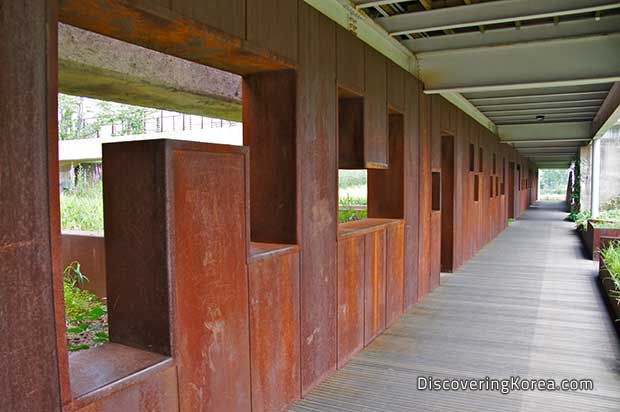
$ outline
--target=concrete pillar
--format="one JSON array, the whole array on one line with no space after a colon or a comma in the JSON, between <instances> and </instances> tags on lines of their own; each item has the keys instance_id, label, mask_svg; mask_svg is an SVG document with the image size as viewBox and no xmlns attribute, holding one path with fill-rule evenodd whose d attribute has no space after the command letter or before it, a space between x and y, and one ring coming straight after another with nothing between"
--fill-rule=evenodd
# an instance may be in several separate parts
<instances>
[{"instance_id":1,"label":"concrete pillar","mask_svg":"<svg viewBox=\"0 0 620 412\"><path fill-rule=\"evenodd\" d=\"M596 218L599 214L599 203L600 195L599 197L600 179L600 139L595 139L592 144L591 161L591 207L592 217Z\"/></svg>"}]
</instances>

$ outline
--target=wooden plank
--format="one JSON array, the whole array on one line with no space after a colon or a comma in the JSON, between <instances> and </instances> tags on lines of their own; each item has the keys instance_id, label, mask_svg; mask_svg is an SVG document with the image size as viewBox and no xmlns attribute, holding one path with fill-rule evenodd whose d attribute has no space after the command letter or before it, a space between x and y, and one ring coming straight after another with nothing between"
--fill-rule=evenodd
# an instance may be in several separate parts
<instances>
[{"instance_id":1,"label":"wooden plank","mask_svg":"<svg viewBox=\"0 0 620 412\"><path fill-rule=\"evenodd\" d=\"M337 266L336 212L337 208L337 137L336 52L335 23L301 1L299 12L300 68L298 75L297 126L300 192L301 203L304 207L300 209L301 239L301 358L302 392L306 392L336 368Z\"/></svg>"},{"instance_id":2,"label":"wooden plank","mask_svg":"<svg viewBox=\"0 0 620 412\"><path fill-rule=\"evenodd\" d=\"M243 133L244 145L250 147L250 193L251 239L258 242L277 243L297 243L297 202L296 113L296 74L292 70L257 74L244 77L243 84Z\"/></svg>"},{"instance_id":3,"label":"wooden plank","mask_svg":"<svg viewBox=\"0 0 620 412\"><path fill-rule=\"evenodd\" d=\"M364 309L365 313L364 330L364 345L367 345L386 328L386 262L386 234L385 229L365 235L365 264L364 287Z\"/></svg>"},{"instance_id":4,"label":"wooden plank","mask_svg":"<svg viewBox=\"0 0 620 412\"><path fill-rule=\"evenodd\" d=\"M386 327L392 325L400 316L403 312L405 303L404 298L404 224L394 224L386 227Z\"/></svg>"},{"instance_id":5,"label":"wooden plank","mask_svg":"<svg viewBox=\"0 0 620 412\"><path fill-rule=\"evenodd\" d=\"M0 116L3 120L3 131L0 140L0 179L2 186L0 193L0 261L2 265L2 287L0 291L0 332L3 348L0 352L0 397L3 409L18 412L43 411L60 411L62 402L59 363L66 364L66 353L57 353L57 346L64 332L64 312L55 313L55 309L62 308L62 300L54 307L55 295L52 284L61 284L54 262L59 244L51 234L60 230L53 220L59 217L52 194L58 197L57 174L54 176L54 151L49 151L56 143L54 129L48 130L55 107L49 103L55 101L56 91L53 84L48 84L48 64L55 69L54 54L48 55L55 45L46 32L47 24L51 27L49 35L54 36L56 22L52 13L54 1L41 1L26 5L20 2L2 2L0 17L1 28L0 58L2 62L0 95L4 103L0 107ZM57 335L55 315L63 315L57 322L60 329Z\"/></svg>"},{"instance_id":6,"label":"wooden plank","mask_svg":"<svg viewBox=\"0 0 620 412\"><path fill-rule=\"evenodd\" d=\"M355 34L338 25L336 29L337 41L337 53L338 57L337 66L337 78L338 86L359 95L363 95L365 90L365 47L364 42L357 38Z\"/></svg>"},{"instance_id":7,"label":"wooden plank","mask_svg":"<svg viewBox=\"0 0 620 412\"><path fill-rule=\"evenodd\" d=\"M338 368L343 367L350 358L364 346L364 288L365 266L365 236L361 235L339 240L338 245Z\"/></svg>"},{"instance_id":8,"label":"wooden plank","mask_svg":"<svg viewBox=\"0 0 620 412\"><path fill-rule=\"evenodd\" d=\"M388 168L388 129L387 84L387 61L385 57L369 46L365 46L365 87L364 110L364 152L366 168Z\"/></svg>"},{"instance_id":9,"label":"wooden plank","mask_svg":"<svg viewBox=\"0 0 620 412\"><path fill-rule=\"evenodd\" d=\"M281 411L301 396L299 321L299 253L289 253L255 261L249 267L251 371L252 393L252 412Z\"/></svg>"},{"instance_id":10,"label":"wooden plank","mask_svg":"<svg viewBox=\"0 0 620 412\"><path fill-rule=\"evenodd\" d=\"M298 58L298 5L297 1L284 0L245 0L247 4L247 38L248 40L290 60L296 62Z\"/></svg>"}]
</instances>

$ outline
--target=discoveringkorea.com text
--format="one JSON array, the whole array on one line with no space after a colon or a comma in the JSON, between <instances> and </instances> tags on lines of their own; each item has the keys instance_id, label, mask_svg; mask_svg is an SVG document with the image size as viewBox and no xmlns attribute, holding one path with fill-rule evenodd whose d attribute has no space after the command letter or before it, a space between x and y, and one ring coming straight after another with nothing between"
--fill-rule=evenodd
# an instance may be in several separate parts
<instances>
[{"instance_id":1,"label":"discoveringkorea.com text","mask_svg":"<svg viewBox=\"0 0 620 412\"><path fill-rule=\"evenodd\" d=\"M584 391L592 391L595 387L592 379L563 379L559 381L552 379L527 379L517 376L501 379L487 377L481 378L437 378L430 376L418 376L417 381L417 389L423 391L495 391L505 395L517 391L563 391L567 392Z\"/></svg>"}]
</instances>

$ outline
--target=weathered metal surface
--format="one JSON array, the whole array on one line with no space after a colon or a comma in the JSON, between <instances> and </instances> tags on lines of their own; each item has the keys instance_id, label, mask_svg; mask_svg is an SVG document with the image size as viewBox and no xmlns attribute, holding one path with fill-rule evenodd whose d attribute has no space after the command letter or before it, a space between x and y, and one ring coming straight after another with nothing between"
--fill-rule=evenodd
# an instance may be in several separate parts
<instances>
[{"instance_id":1,"label":"weathered metal surface","mask_svg":"<svg viewBox=\"0 0 620 412\"><path fill-rule=\"evenodd\" d=\"M262 46L276 54L296 62L298 58L298 2L287 0L246 0L247 18L246 22L247 26L247 33L246 37L249 41ZM226 0L222 0L224 4L227 4Z\"/></svg>"},{"instance_id":2,"label":"weathered metal surface","mask_svg":"<svg viewBox=\"0 0 620 412\"><path fill-rule=\"evenodd\" d=\"M389 160L388 157L388 151L389 145L388 140L387 91L387 61L381 54L369 46L365 46L365 86L364 109L364 155L366 168L387 168Z\"/></svg>"},{"instance_id":3,"label":"weathered metal surface","mask_svg":"<svg viewBox=\"0 0 620 412\"><path fill-rule=\"evenodd\" d=\"M403 113L405 109L404 80L406 73L404 70L391 61L387 61L387 100L389 109L396 112Z\"/></svg>"},{"instance_id":4,"label":"weathered metal surface","mask_svg":"<svg viewBox=\"0 0 620 412\"><path fill-rule=\"evenodd\" d=\"M171 143L168 154L172 205L174 216L173 260L174 264L173 330L174 358L178 366L180 411L202 412L221 410L240 412L251 410L249 329L247 257L248 251L248 232L247 221L249 166L247 148L212 145L186 145ZM223 204L227 212L222 213Z\"/></svg>"},{"instance_id":5,"label":"weathered metal surface","mask_svg":"<svg viewBox=\"0 0 620 412\"><path fill-rule=\"evenodd\" d=\"M440 281L441 263L441 233L442 229L441 226L442 222L441 215L441 211L433 211L431 215L430 251L431 251L430 264L430 290L431 290L439 286Z\"/></svg>"},{"instance_id":6,"label":"weathered metal surface","mask_svg":"<svg viewBox=\"0 0 620 412\"><path fill-rule=\"evenodd\" d=\"M405 108L403 146L404 190L405 246L404 275L405 273L404 290L405 309L410 308L417 300L419 238L419 233L420 181L419 152L420 148L419 139L420 133L419 92L421 85L414 77L406 75L404 84L405 92Z\"/></svg>"},{"instance_id":7,"label":"weathered metal surface","mask_svg":"<svg viewBox=\"0 0 620 412\"><path fill-rule=\"evenodd\" d=\"M386 270L385 255L386 239L385 228L365 235L365 263L364 286L364 308L365 312L364 331L364 344L367 345L385 329L386 315L385 309L386 301Z\"/></svg>"},{"instance_id":8,"label":"weathered metal surface","mask_svg":"<svg viewBox=\"0 0 620 412\"><path fill-rule=\"evenodd\" d=\"M119 380L114 381L104 387L95 390L76 399L69 410L80 412L116 412L120 411L151 412L178 412L178 388L176 367L171 360L165 360L144 369L138 370L128 376L124 376ZM121 362L126 361L134 365L136 361L134 354L124 358L116 351L110 358L102 359L98 357L94 357L87 362L97 362L90 365L91 369L95 364L100 369L92 371L99 374L103 368L107 372L112 371L111 365L127 369ZM109 363L107 365L99 363L104 360ZM83 367L88 368L88 363Z\"/></svg>"},{"instance_id":9,"label":"weathered metal surface","mask_svg":"<svg viewBox=\"0 0 620 412\"><path fill-rule=\"evenodd\" d=\"M363 98L359 97L340 96L338 100L338 169L364 169L364 105Z\"/></svg>"},{"instance_id":10,"label":"weathered metal surface","mask_svg":"<svg viewBox=\"0 0 620 412\"><path fill-rule=\"evenodd\" d=\"M103 235L98 233L71 231L63 231L61 235L61 267L64 268L75 261L80 262L81 271L88 277L88 281L82 286L101 298L107 297L106 286L105 257L105 247Z\"/></svg>"},{"instance_id":11,"label":"weathered metal surface","mask_svg":"<svg viewBox=\"0 0 620 412\"><path fill-rule=\"evenodd\" d=\"M297 412L357 412L367 410L387 412L417 411L458 412L507 410L560 412L568 410L600 412L620 409L620 372L608 364L620 358L618 340L595 281L596 265L582 257L580 242L571 223L565 221L564 204L542 204L531 210L456 272L443 278L441 287L435 290L326 382L307 395L306 399L288 409ZM445 377L519 376L524 379L543 377L558 379L587 377L594 380L594 391L559 392L528 391L503 395L498 392L478 391L420 391L416 389L417 377L430 375Z\"/></svg>"},{"instance_id":12,"label":"weathered metal surface","mask_svg":"<svg viewBox=\"0 0 620 412\"><path fill-rule=\"evenodd\" d=\"M446 272L452 272L454 268L455 255L454 244L454 215L455 211L454 204L455 198L454 187L455 179L454 162L455 158L454 137L450 135L442 135L441 138L441 237L440 259L441 263L441 271Z\"/></svg>"},{"instance_id":13,"label":"weathered metal surface","mask_svg":"<svg viewBox=\"0 0 620 412\"><path fill-rule=\"evenodd\" d=\"M418 269L417 296L418 301L430 291L430 261L431 251L430 246L431 216L431 172L430 153L431 119L431 97L420 93L420 126L419 179L420 183L419 192L419 220L418 224L419 236L418 243L419 249L418 256L419 260Z\"/></svg>"},{"instance_id":14,"label":"weathered metal surface","mask_svg":"<svg viewBox=\"0 0 620 412\"><path fill-rule=\"evenodd\" d=\"M364 346L364 288L365 266L365 237L361 235L348 238L340 239L338 243L338 367L342 367L352 356Z\"/></svg>"},{"instance_id":15,"label":"weathered metal surface","mask_svg":"<svg viewBox=\"0 0 620 412\"><path fill-rule=\"evenodd\" d=\"M263 412L282 411L287 406L300 398L301 394L300 358L299 295L299 253L293 249L292 253L274 255L249 263L250 325L252 412Z\"/></svg>"},{"instance_id":16,"label":"weathered metal surface","mask_svg":"<svg viewBox=\"0 0 620 412\"><path fill-rule=\"evenodd\" d=\"M297 184L296 127L296 75L294 71L271 72L246 76L243 81L243 134L244 144L250 148L250 191L251 239L258 242L297 243Z\"/></svg>"},{"instance_id":17,"label":"weathered metal surface","mask_svg":"<svg viewBox=\"0 0 620 412\"><path fill-rule=\"evenodd\" d=\"M246 0L211 0L207 2L196 0L171 0L169 3L164 0L145 0L152 5L158 5L168 7L186 17L191 18L196 21L230 34L242 39L246 38Z\"/></svg>"},{"instance_id":18,"label":"weathered metal surface","mask_svg":"<svg viewBox=\"0 0 620 412\"><path fill-rule=\"evenodd\" d=\"M364 42L351 32L338 25L336 29L337 53L337 80L338 86L359 95L363 95L365 90L365 46Z\"/></svg>"},{"instance_id":19,"label":"weathered metal surface","mask_svg":"<svg viewBox=\"0 0 620 412\"><path fill-rule=\"evenodd\" d=\"M300 195L301 271L301 358L302 392L306 392L336 368L337 262L336 221L337 199L337 118L335 24L308 5L300 3L299 13L300 67L298 75L297 136L298 142Z\"/></svg>"},{"instance_id":20,"label":"weathered metal surface","mask_svg":"<svg viewBox=\"0 0 620 412\"><path fill-rule=\"evenodd\" d=\"M0 71L1 97L0 114L3 124L0 134L0 261L2 267L2 286L0 290L0 332L2 348L0 352L0 409L13 412L61 411L61 384L59 380L59 358L67 355L56 353L62 331L57 334L56 325L62 326L62 302L53 302L63 294L54 293L53 283L59 281L57 269L59 245L55 230L59 231L58 216L53 214L58 213L58 195L51 176L56 168L50 161L53 145L47 138L54 136L52 115L56 107L50 104L55 100L54 86L48 83L53 77L55 61L52 49L47 47L53 45L54 28L46 33L46 22L52 26L56 23L50 12L53 8L53 2L42 1L29 3L2 1L0 16L0 59L2 67Z\"/></svg>"},{"instance_id":21,"label":"weathered metal surface","mask_svg":"<svg viewBox=\"0 0 620 412\"><path fill-rule=\"evenodd\" d=\"M400 114L389 114L389 139L388 144L390 164L388 169L369 169L367 173L368 209L368 216L375 218L387 218L402 219L404 215L404 120L404 116Z\"/></svg>"},{"instance_id":22,"label":"weathered metal surface","mask_svg":"<svg viewBox=\"0 0 620 412\"><path fill-rule=\"evenodd\" d=\"M245 18L241 24L238 19L244 14L245 8L239 13L232 13L229 7L240 4L241 0L231 2L220 0L206 4L196 1L196 20L187 16L188 6L194 8L189 1L175 3L172 11L166 7L155 7L144 4L137 6L121 0L62 0L60 6L60 20L65 23L111 37L185 59L242 75L260 72L285 69L293 67L295 63L270 52L265 48L246 40L240 32L245 26ZM223 13L213 14L209 12L208 7L227 7ZM216 29L215 25L231 32ZM223 19L218 23L212 19Z\"/></svg>"},{"instance_id":23,"label":"weathered metal surface","mask_svg":"<svg viewBox=\"0 0 620 412\"><path fill-rule=\"evenodd\" d=\"M171 354L170 331L168 268L169 257L167 228L170 223L167 208L165 148L165 141L149 141L116 143L103 145L103 178L105 249L109 329L111 341L168 355Z\"/></svg>"},{"instance_id":24,"label":"weathered metal surface","mask_svg":"<svg viewBox=\"0 0 620 412\"><path fill-rule=\"evenodd\" d=\"M76 399L95 391L101 388L170 359L163 355L113 343L109 343L89 350L72 353L69 358L72 396Z\"/></svg>"},{"instance_id":25,"label":"weathered metal surface","mask_svg":"<svg viewBox=\"0 0 620 412\"><path fill-rule=\"evenodd\" d=\"M404 267L404 236L405 226L403 222L386 226L386 327L388 327L398 319L403 312L405 304L404 295L405 290Z\"/></svg>"}]
</instances>

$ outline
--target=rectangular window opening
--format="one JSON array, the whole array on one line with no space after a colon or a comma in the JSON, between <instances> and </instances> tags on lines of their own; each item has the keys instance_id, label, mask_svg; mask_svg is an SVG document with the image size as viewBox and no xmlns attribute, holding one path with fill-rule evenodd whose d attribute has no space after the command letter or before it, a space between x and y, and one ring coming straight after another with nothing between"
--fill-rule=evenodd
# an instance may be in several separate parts
<instances>
[{"instance_id":1,"label":"rectangular window opening","mask_svg":"<svg viewBox=\"0 0 620 412\"><path fill-rule=\"evenodd\" d=\"M440 172L432 172L432 211L441 211L441 176Z\"/></svg>"}]
</instances>

